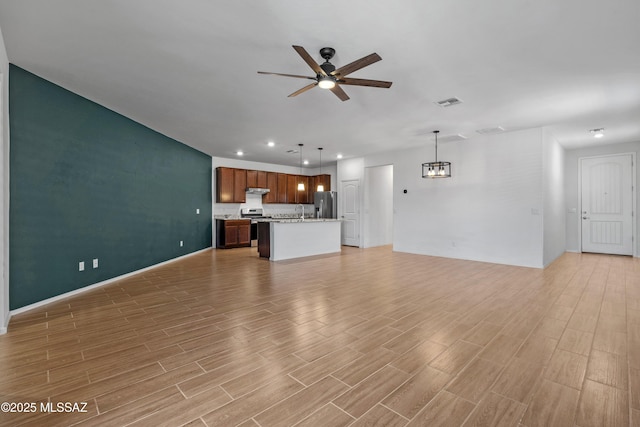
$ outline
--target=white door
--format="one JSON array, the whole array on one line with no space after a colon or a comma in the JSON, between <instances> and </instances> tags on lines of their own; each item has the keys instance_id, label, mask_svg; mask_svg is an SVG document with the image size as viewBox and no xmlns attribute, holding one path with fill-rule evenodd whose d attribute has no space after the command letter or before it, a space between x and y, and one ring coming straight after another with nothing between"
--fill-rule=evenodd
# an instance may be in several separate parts
<instances>
[{"instance_id":1,"label":"white door","mask_svg":"<svg viewBox=\"0 0 640 427\"><path fill-rule=\"evenodd\" d=\"M342 227L341 237L343 245L354 246L359 246L360 242L359 237L360 220L359 219L359 181L356 180L341 181L342 215L341 213Z\"/></svg>"},{"instance_id":2,"label":"white door","mask_svg":"<svg viewBox=\"0 0 640 427\"><path fill-rule=\"evenodd\" d=\"M633 255L633 192L632 154L581 159L581 195L582 251L600 253L624 255Z\"/></svg>"}]
</instances>

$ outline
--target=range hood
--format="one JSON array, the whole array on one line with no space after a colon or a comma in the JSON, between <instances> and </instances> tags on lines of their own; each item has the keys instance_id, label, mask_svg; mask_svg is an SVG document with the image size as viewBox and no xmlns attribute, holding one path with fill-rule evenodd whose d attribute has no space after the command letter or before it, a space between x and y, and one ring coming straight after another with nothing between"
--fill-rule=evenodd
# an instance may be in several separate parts
<instances>
[{"instance_id":1,"label":"range hood","mask_svg":"<svg viewBox=\"0 0 640 427\"><path fill-rule=\"evenodd\" d=\"M251 188L246 188L246 193L249 194L255 194L262 195L266 194L270 192L270 189L266 188L257 188L249 187Z\"/></svg>"}]
</instances>

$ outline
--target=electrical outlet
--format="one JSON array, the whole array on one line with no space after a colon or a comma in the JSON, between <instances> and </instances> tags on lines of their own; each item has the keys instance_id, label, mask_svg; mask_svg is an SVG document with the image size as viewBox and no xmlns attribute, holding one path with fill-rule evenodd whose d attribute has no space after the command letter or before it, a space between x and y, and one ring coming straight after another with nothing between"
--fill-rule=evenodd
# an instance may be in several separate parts
<instances>
[{"instance_id":1,"label":"electrical outlet","mask_svg":"<svg viewBox=\"0 0 640 427\"><path fill-rule=\"evenodd\" d=\"M84 261L80 261L78 265L79 271L84 271L85 269L85 263Z\"/></svg>"},{"instance_id":2,"label":"electrical outlet","mask_svg":"<svg viewBox=\"0 0 640 427\"><path fill-rule=\"evenodd\" d=\"M181 239L180 243L180 247L183 247L183 242Z\"/></svg>"},{"instance_id":3,"label":"electrical outlet","mask_svg":"<svg viewBox=\"0 0 640 427\"><path fill-rule=\"evenodd\" d=\"M98 259L96 258L94 259L93 260L93 266L94 270L96 268L98 268Z\"/></svg>"}]
</instances>

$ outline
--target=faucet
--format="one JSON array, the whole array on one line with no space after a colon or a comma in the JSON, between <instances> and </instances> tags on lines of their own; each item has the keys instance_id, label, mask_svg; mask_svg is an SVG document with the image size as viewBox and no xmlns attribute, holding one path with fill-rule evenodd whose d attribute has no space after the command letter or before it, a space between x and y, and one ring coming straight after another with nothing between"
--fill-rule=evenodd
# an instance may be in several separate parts
<instances>
[{"instance_id":1,"label":"faucet","mask_svg":"<svg viewBox=\"0 0 640 427\"><path fill-rule=\"evenodd\" d=\"M297 209L297 206L300 206L302 210L302 213L300 218L303 220L304 220L304 205L300 204L297 204L296 207Z\"/></svg>"}]
</instances>

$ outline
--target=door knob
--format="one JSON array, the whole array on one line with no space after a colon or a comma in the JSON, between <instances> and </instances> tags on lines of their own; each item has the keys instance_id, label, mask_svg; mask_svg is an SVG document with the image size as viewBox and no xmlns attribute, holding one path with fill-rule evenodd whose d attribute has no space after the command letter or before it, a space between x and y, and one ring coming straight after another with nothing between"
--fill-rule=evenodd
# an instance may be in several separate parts
<instances>
[{"instance_id":1,"label":"door knob","mask_svg":"<svg viewBox=\"0 0 640 427\"><path fill-rule=\"evenodd\" d=\"M585 220L590 218L586 216L583 216L582 219Z\"/></svg>"}]
</instances>

